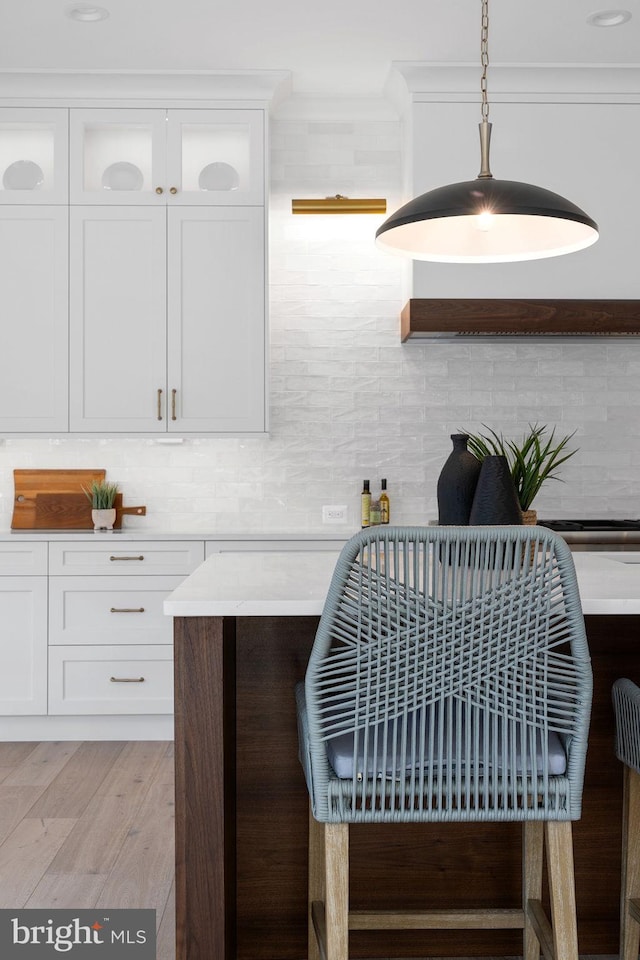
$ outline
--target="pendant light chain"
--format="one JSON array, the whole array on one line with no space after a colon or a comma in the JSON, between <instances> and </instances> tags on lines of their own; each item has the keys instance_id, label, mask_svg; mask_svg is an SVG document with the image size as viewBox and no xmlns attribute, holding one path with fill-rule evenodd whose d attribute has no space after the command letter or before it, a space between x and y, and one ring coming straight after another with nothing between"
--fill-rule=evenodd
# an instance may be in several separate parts
<instances>
[{"instance_id":1,"label":"pendant light chain","mask_svg":"<svg viewBox=\"0 0 640 960\"><path fill-rule=\"evenodd\" d=\"M481 63L482 67L481 84L482 104L481 113L483 121L488 121L489 113L489 107L487 91L487 73L489 64L488 41L489 18L488 11L488 0L482 0L481 29Z\"/></svg>"},{"instance_id":2,"label":"pendant light chain","mask_svg":"<svg viewBox=\"0 0 640 960\"><path fill-rule=\"evenodd\" d=\"M482 67L481 82L482 105L481 110L482 119L480 124L481 168L478 175L478 179L492 179L489 156L490 146L491 123L489 121L489 105L487 91L487 75L489 63L488 44L488 29L489 25L488 6L488 0L482 0L481 29L481 63Z\"/></svg>"}]
</instances>

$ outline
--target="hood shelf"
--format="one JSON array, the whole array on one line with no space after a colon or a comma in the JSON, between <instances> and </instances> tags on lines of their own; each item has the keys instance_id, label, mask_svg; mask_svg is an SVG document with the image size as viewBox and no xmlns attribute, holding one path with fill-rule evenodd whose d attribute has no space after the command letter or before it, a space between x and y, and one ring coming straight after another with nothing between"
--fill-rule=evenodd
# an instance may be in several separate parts
<instances>
[{"instance_id":1,"label":"hood shelf","mask_svg":"<svg viewBox=\"0 0 640 960\"><path fill-rule=\"evenodd\" d=\"M498 299L411 299L401 312L401 341L430 339L447 340L473 339L498 340L518 338L565 339L611 337L640 337L640 300Z\"/></svg>"}]
</instances>

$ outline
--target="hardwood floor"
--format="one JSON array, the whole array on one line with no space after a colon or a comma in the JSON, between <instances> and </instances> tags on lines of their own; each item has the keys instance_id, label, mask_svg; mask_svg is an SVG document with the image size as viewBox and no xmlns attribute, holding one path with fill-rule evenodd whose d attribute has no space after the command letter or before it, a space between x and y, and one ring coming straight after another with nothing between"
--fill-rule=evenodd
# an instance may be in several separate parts
<instances>
[{"instance_id":1,"label":"hardwood floor","mask_svg":"<svg viewBox=\"0 0 640 960\"><path fill-rule=\"evenodd\" d=\"M174 793L173 744L168 742L78 742L0 742L0 908L22 907L35 908L114 908L135 907L156 909L157 922L157 960L175 960L174 923Z\"/></svg>"}]
</instances>

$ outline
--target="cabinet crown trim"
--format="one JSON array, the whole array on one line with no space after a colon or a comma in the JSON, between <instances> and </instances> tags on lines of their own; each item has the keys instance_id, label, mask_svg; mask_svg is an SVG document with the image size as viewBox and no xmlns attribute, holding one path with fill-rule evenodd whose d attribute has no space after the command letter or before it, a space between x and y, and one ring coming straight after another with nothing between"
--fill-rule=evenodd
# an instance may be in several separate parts
<instances>
[{"instance_id":1,"label":"cabinet crown trim","mask_svg":"<svg viewBox=\"0 0 640 960\"><path fill-rule=\"evenodd\" d=\"M197 101L255 101L269 103L290 93L291 76L288 70L220 70L188 72L182 71L145 71L69 70L51 71L34 69L20 71L0 70L0 99L45 99L49 106L54 99L64 100L67 106L70 100L88 102L98 99L112 101L135 98L161 100L165 106L182 99Z\"/></svg>"}]
</instances>

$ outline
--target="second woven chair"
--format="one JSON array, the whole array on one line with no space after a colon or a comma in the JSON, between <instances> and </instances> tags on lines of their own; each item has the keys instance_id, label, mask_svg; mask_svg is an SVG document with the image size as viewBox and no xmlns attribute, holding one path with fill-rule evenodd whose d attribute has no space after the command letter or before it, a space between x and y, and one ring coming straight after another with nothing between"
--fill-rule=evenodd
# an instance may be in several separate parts
<instances>
[{"instance_id":1,"label":"second woven chair","mask_svg":"<svg viewBox=\"0 0 640 960\"><path fill-rule=\"evenodd\" d=\"M614 682L612 692L616 729L615 749L617 758L624 764L623 795L622 839L620 917L620 941L619 950L620 960L637 960L640 944L640 689L631 679L621 678Z\"/></svg>"},{"instance_id":2,"label":"second woven chair","mask_svg":"<svg viewBox=\"0 0 640 960\"><path fill-rule=\"evenodd\" d=\"M562 960L578 959L571 822L580 817L592 684L590 663L572 557L563 539L543 528L509 527L376 528L356 535L346 544L337 563L304 680L297 688L300 755L310 796L309 881L309 959L347 960L349 930L506 927L524 928L524 960L535 960L541 943L547 955ZM349 910L349 824L411 821L522 821L524 833L522 909L420 911L376 914ZM546 846L553 927L542 907L543 851Z\"/></svg>"}]
</instances>

